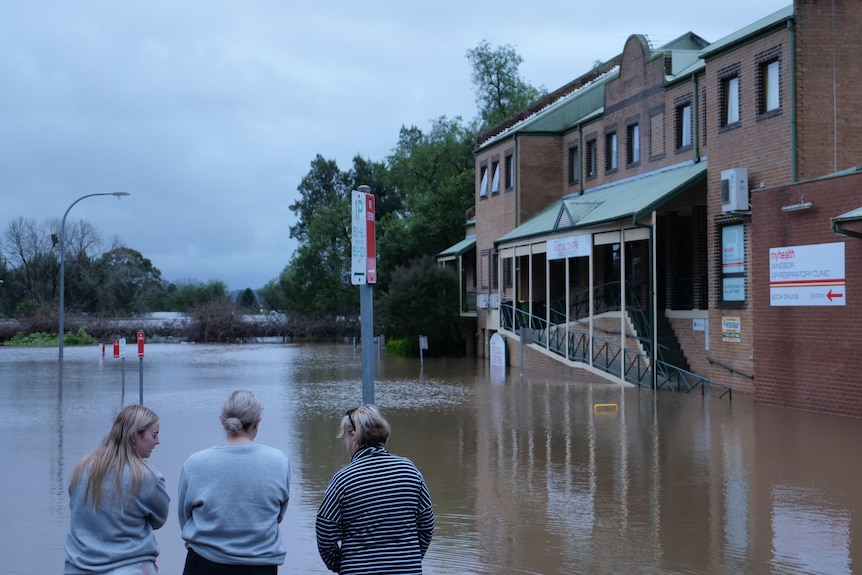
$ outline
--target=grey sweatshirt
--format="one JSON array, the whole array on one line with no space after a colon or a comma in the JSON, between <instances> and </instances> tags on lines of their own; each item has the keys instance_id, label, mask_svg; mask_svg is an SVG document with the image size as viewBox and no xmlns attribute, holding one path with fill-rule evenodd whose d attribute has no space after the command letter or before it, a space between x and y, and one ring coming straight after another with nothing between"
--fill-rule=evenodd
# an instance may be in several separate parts
<instances>
[{"instance_id":1,"label":"grey sweatshirt","mask_svg":"<svg viewBox=\"0 0 862 575\"><path fill-rule=\"evenodd\" d=\"M140 495L135 500L130 492L131 473L127 466L123 471L123 503L115 490L113 473L107 473L99 507L94 511L92 499L85 500L87 477L85 473L70 496L70 528L65 543L66 557L64 574L69 575L78 575L107 572L123 566L149 561L155 561L160 552L153 531L163 526L168 516L170 500L162 474L152 468L147 471Z\"/></svg>"},{"instance_id":2,"label":"grey sweatshirt","mask_svg":"<svg viewBox=\"0 0 862 575\"><path fill-rule=\"evenodd\" d=\"M285 514L289 498L290 469L287 457L279 450L268 446L255 444L223 444L192 454L184 464L179 482L178 515L183 538L187 546L206 559L217 563L239 565L278 565L283 564L286 552L279 533L279 525Z\"/></svg>"}]
</instances>

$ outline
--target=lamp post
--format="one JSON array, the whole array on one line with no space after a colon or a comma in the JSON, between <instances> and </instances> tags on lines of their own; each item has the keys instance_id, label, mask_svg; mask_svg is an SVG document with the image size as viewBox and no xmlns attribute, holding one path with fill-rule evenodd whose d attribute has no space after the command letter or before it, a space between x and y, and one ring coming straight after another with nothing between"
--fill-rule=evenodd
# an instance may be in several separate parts
<instances>
[{"instance_id":1,"label":"lamp post","mask_svg":"<svg viewBox=\"0 0 862 575\"><path fill-rule=\"evenodd\" d=\"M114 192L110 193L98 193L88 194L80 197L70 204L62 217L59 242L60 249L59 308L59 358L62 362L64 347L64 317L65 311L64 307L65 277L65 226L66 218L70 210L80 201L87 198L97 196L108 196L121 197L131 195L127 192Z\"/></svg>"}]
</instances>

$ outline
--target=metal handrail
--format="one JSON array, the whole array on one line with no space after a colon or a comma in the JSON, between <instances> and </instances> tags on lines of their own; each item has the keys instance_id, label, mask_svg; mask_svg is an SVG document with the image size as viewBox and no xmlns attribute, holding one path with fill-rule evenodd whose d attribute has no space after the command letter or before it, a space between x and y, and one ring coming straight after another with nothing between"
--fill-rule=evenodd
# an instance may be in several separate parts
<instances>
[{"instance_id":1,"label":"metal handrail","mask_svg":"<svg viewBox=\"0 0 862 575\"><path fill-rule=\"evenodd\" d=\"M533 344L574 361L589 363L594 367L615 375L621 371L625 380L641 387L653 388L651 363L649 355L630 348L624 348L617 342L595 336L591 339L593 353L588 355L588 333L568 332L563 328L504 302L501 306L501 329L516 334L521 327L533 328ZM666 387L672 392L681 391L688 393L700 388L703 396L708 392L715 397L722 398L726 395L732 400L732 389L728 386L673 365L657 358L654 363L656 372L656 390Z\"/></svg>"}]
</instances>

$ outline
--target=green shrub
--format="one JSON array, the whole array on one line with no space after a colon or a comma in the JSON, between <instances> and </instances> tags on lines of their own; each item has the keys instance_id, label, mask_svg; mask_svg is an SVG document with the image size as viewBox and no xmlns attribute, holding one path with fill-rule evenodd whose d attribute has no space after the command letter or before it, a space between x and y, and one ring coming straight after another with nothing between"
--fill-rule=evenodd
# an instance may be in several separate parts
<instances>
[{"instance_id":1,"label":"green shrub","mask_svg":"<svg viewBox=\"0 0 862 575\"><path fill-rule=\"evenodd\" d=\"M4 345L26 347L48 347L57 346L59 342L57 337L51 334L44 332L39 332L27 333L19 332L12 338L4 343ZM81 326L76 333L67 333L64 340L64 345L90 345L98 343L98 340L89 334L86 326Z\"/></svg>"},{"instance_id":2,"label":"green shrub","mask_svg":"<svg viewBox=\"0 0 862 575\"><path fill-rule=\"evenodd\" d=\"M396 339L387 339L385 343L385 348L387 353L395 356L406 357L419 356L419 346L418 341L414 341L411 339Z\"/></svg>"},{"instance_id":3,"label":"green shrub","mask_svg":"<svg viewBox=\"0 0 862 575\"><path fill-rule=\"evenodd\" d=\"M49 347L58 345L58 339L53 335L43 332L25 333L19 332L12 338L3 344L9 346L34 347Z\"/></svg>"},{"instance_id":4,"label":"green shrub","mask_svg":"<svg viewBox=\"0 0 862 575\"><path fill-rule=\"evenodd\" d=\"M89 334L87 326L81 326L76 333L66 333L64 340L64 345L89 345L98 343L98 340Z\"/></svg>"}]
</instances>

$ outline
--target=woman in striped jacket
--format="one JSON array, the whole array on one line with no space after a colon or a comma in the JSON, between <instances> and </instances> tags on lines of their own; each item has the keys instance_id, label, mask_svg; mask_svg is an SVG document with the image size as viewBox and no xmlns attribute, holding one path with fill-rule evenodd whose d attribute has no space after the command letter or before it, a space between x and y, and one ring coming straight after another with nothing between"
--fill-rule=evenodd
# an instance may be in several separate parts
<instances>
[{"instance_id":1,"label":"woman in striped jacket","mask_svg":"<svg viewBox=\"0 0 862 575\"><path fill-rule=\"evenodd\" d=\"M325 493L317 515L316 531L319 553L327 567L340 575L385 574L421 574L423 558L432 538L434 526L434 516L428 488L421 473L409 459L392 454L384 447L390 433L390 425L374 405L365 405L348 411L342 419L338 437L343 439L351 462L334 475Z\"/></svg>"}]
</instances>

